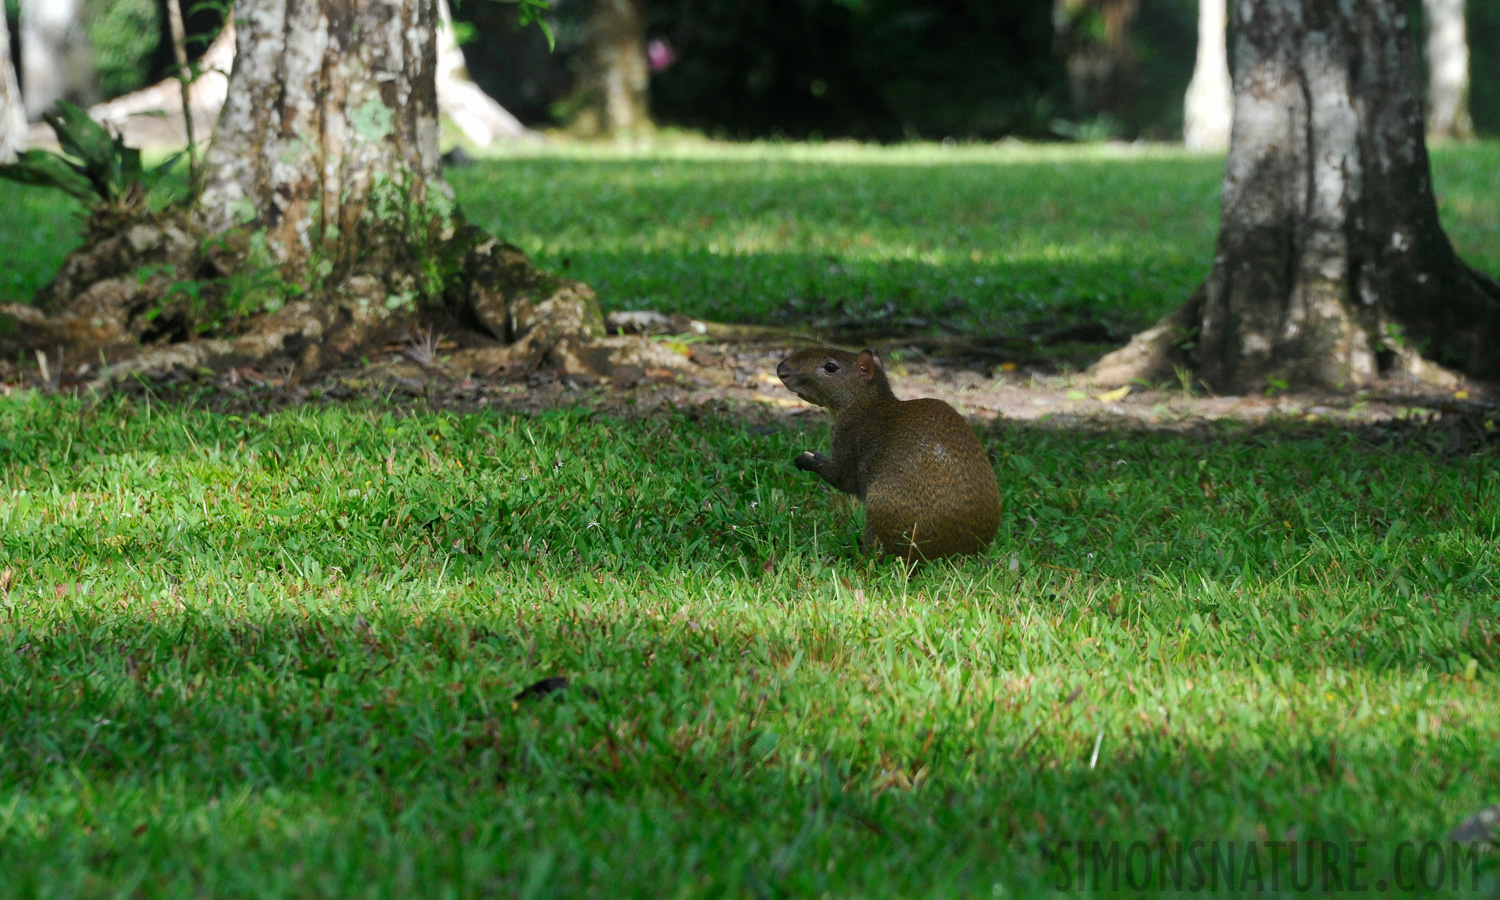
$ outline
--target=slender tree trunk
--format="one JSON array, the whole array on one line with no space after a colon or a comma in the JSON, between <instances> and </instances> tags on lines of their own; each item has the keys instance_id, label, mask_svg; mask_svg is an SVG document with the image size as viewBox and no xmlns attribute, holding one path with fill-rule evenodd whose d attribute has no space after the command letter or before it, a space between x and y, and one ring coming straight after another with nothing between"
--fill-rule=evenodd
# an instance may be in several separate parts
<instances>
[{"instance_id":1,"label":"slender tree trunk","mask_svg":"<svg viewBox=\"0 0 1500 900\"><path fill-rule=\"evenodd\" d=\"M590 12L586 23L579 80L574 98L575 108L571 124L573 131L585 136L600 136L643 133L652 129L647 100L649 79L642 4L641 0L591 0Z\"/></svg>"},{"instance_id":2,"label":"slender tree trunk","mask_svg":"<svg viewBox=\"0 0 1500 900\"><path fill-rule=\"evenodd\" d=\"M1185 96L1184 109L1184 143L1188 149L1199 151L1222 151L1228 147L1233 104L1226 43L1226 22L1227 0L1199 0L1198 42L1194 72Z\"/></svg>"},{"instance_id":3,"label":"slender tree trunk","mask_svg":"<svg viewBox=\"0 0 1500 900\"><path fill-rule=\"evenodd\" d=\"M1421 376L1434 372L1417 354L1483 379L1500 376L1500 285L1460 261L1439 225L1424 137L1414 41L1402 6L1378 0L1237 0L1234 122L1223 190L1222 221L1212 272L1195 296L1172 316L1097 364L1092 375L1102 383L1170 377L1174 366L1188 366L1213 389L1225 393L1257 391L1271 384L1355 389L1395 370Z\"/></svg>"},{"instance_id":4,"label":"slender tree trunk","mask_svg":"<svg viewBox=\"0 0 1500 900\"><path fill-rule=\"evenodd\" d=\"M1130 26L1138 12L1139 0L1055 0L1053 15L1057 45L1064 58L1070 97L1075 112L1081 115L1108 115L1116 119L1122 119L1134 103L1137 85L1136 63L1130 37Z\"/></svg>"},{"instance_id":5,"label":"slender tree trunk","mask_svg":"<svg viewBox=\"0 0 1500 900\"><path fill-rule=\"evenodd\" d=\"M22 96L16 73L12 64L9 31L4 12L0 8L0 163L11 162L18 153L26 148L26 121Z\"/></svg>"},{"instance_id":6,"label":"slender tree trunk","mask_svg":"<svg viewBox=\"0 0 1500 900\"><path fill-rule=\"evenodd\" d=\"M236 7L238 48L225 104L205 164L205 188L192 210L99 209L90 221L88 240L32 305L0 305L22 346L49 351L60 345L70 360L107 360L113 373L285 363L309 372L421 327L463 331L495 345L483 358L485 371L525 372L545 364L582 372L609 372L637 348L597 344L603 325L597 301L588 286L540 272L517 250L465 222L440 171L435 36L438 17L436 1L240 0Z\"/></svg>"},{"instance_id":7,"label":"slender tree trunk","mask_svg":"<svg viewBox=\"0 0 1500 900\"><path fill-rule=\"evenodd\" d=\"M19 23L23 93L28 117L34 121L61 99L86 106L100 99L92 51L82 17L85 0L21 0Z\"/></svg>"},{"instance_id":8,"label":"slender tree trunk","mask_svg":"<svg viewBox=\"0 0 1500 900\"><path fill-rule=\"evenodd\" d=\"M473 145L486 148L502 139L539 139L538 135L531 131L487 94L470 78L463 53L456 37L454 24L447 0L437 0L441 25L438 36L436 80L439 108Z\"/></svg>"},{"instance_id":9,"label":"slender tree trunk","mask_svg":"<svg viewBox=\"0 0 1500 900\"><path fill-rule=\"evenodd\" d=\"M1424 0L1427 30L1426 57L1428 66L1427 129L1429 135L1465 139L1473 137L1473 125L1468 106L1469 84L1469 56L1465 16L1465 0Z\"/></svg>"}]
</instances>

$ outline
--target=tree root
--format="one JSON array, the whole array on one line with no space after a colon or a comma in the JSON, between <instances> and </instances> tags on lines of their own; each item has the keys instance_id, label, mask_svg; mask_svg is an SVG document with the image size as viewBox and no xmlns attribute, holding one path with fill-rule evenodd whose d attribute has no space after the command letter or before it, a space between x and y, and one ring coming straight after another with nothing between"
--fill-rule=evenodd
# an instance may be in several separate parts
<instances>
[{"instance_id":1,"label":"tree root","mask_svg":"<svg viewBox=\"0 0 1500 900\"><path fill-rule=\"evenodd\" d=\"M1197 321L1202 305L1203 292L1200 288L1189 301L1148 329L1134 336L1125 347L1107 354L1085 372L1085 378L1091 383L1106 387L1120 386L1137 382L1156 383L1173 378L1178 368L1189 362L1183 346L1197 328Z\"/></svg>"}]
</instances>

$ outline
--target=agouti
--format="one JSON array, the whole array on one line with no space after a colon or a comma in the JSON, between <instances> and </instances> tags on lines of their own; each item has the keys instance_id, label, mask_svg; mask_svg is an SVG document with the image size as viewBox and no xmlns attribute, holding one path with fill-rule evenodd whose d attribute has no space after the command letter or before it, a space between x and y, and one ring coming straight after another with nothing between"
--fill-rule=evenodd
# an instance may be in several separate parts
<instances>
[{"instance_id":1,"label":"agouti","mask_svg":"<svg viewBox=\"0 0 1500 900\"><path fill-rule=\"evenodd\" d=\"M996 534L1002 505L994 472L975 433L951 405L936 399L897 400L878 356L869 348L857 354L822 347L797 352L780 363L776 372L785 386L804 400L828 409L832 415L832 457L808 450L793 460L796 468L813 471L840 491L856 494L866 506L867 522L860 546L865 552L875 549L908 559L931 559L984 550Z\"/></svg>"}]
</instances>

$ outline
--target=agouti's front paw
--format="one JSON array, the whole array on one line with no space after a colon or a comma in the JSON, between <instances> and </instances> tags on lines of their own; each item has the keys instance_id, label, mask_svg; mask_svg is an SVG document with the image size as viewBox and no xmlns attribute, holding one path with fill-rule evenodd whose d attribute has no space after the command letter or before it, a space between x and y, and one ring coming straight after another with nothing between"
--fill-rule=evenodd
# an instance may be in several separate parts
<instances>
[{"instance_id":1,"label":"agouti's front paw","mask_svg":"<svg viewBox=\"0 0 1500 900\"><path fill-rule=\"evenodd\" d=\"M794 459L794 466L798 469L817 472L824 465L830 461L828 457L820 453L812 451L806 451Z\"/></svg>"}]
</instances>

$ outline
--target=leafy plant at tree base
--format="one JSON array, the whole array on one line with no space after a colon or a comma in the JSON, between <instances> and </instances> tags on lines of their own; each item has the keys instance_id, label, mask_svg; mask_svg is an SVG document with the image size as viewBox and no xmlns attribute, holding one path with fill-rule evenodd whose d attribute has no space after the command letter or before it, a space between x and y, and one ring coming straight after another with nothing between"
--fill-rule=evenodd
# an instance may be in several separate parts
<instances>
[{"instance_id":1,"label":"leafy plant at tree base","mask_svg":"<svg viewBox=\"0 0 1500 900\"><path fill-rule=\"evenodd\" d=\"M183 155L175 154L159 165L148 167L143 164L140 151L125 144L122 137L109 131L90 117L86 110L66 102L59 102L59 112L42 114L44 119L52 128L63 151L29 150L22 153L15 163L0 165L0 177L21 183L56 188L91 206L95 214L114 217L135 215L146 209L154 191Z\"/></svg>"}]
</instances>

